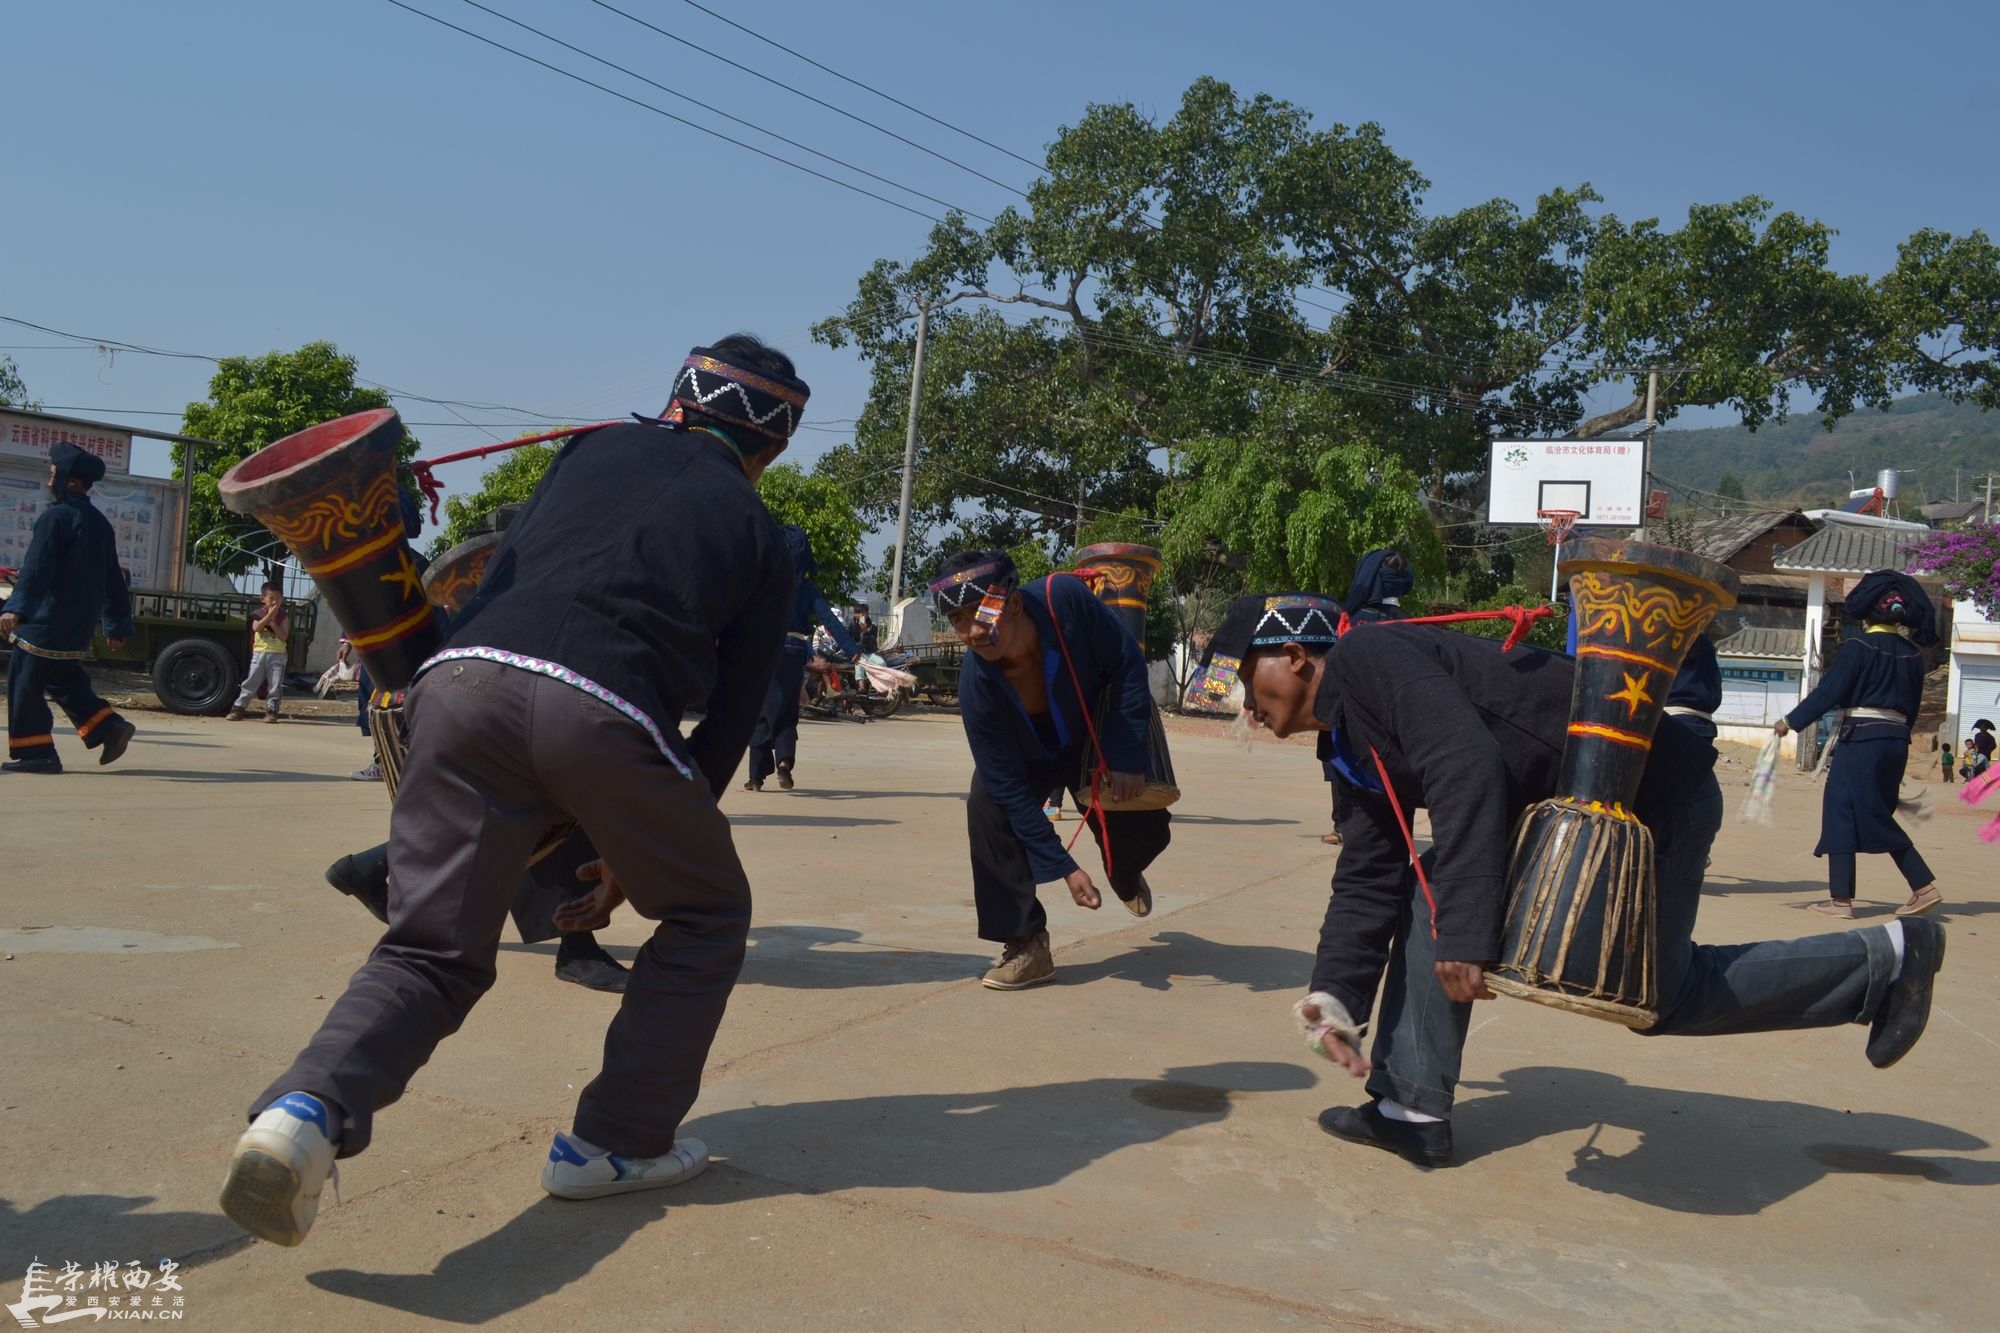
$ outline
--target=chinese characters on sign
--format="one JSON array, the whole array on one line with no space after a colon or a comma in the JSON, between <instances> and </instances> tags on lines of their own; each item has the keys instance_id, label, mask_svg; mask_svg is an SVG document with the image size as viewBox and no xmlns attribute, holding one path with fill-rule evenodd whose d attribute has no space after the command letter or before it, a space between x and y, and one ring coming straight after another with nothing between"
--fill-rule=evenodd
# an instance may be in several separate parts
<instances>
[{"instance_id":1,"label":"chinese characters on sign","mask_svg":"<svg viewBox=\"0 0 2000 1333\"><path fill-rule=\"evenodd\" d=\"M130 473L132 436L128 433L98 427L84 426L16 412L0 411L0 454L46 461L51 444L70 443L104 459L108 475L124 475Z\"/></svg>"}]
</instances>

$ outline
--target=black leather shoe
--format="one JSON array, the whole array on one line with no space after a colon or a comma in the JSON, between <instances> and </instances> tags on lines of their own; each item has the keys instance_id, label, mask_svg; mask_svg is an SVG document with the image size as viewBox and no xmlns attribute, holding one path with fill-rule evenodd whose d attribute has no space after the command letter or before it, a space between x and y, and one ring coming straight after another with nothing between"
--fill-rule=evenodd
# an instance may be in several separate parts
<instances>
[{"instance_id":1,"label":"black leather shoe","mask_svg":"<svg viewBox=\"0 0 2000 1333\"><path fill-rule=\"evenodd\" d=\"M44 759L25 759L0 762L0 772L53 775L63 773L63 767L58 757Z\"/></svg>"},{"instance_id":2,"label":"black leather shoe","mask_svg":"<svg viewBox=\"0 0 2000 1333\"><path fill-rule=\"evenodd\" d=\"M98 762L100 766L108 765L122 757L136 732L136 726L123 718L116 718L116 728L104 741L99 753Z\"/></svg>"},{"instance_id":3,"label":"black leather shoe","mask_svg":"<svg viewBox=\"0 0 2000 1333\"><path fill-rule=\"evenodd\" d=\"M343 856L327 868L325 878L332 887L358 901L384 925L388 925L388 868L386 845L360 853Z\"/></svg>"},{"instance_id":4,"label":"black leather shoe","mask_svg":"<svg viewBox=\"0 0 2000 1333\"><path fill-rule=\"evenodd\" d=\"M1132 915L1141 918L1149 916L1153 908L1153 900L1149 885L1143 875L1136 875L1113 877L1110 882L1114 894Z\"/></svg>"},{"instance_id":5,"label":"black leather shoe","mask_svg":"<svg viewBox=\"0 0 2000 1333\"><path fill-rule=\"evenodd\" d=\"M1902 919L1905 946L1902 971L1891 987L1871 1024L1866 1049L1867 1059L1877 1068L1888 1068L1905 1056L1921 1037L1930 1013L1936 973L1942 969L1946 946L1945 929L1936 922L1916 916Z\"/></svg>"},{"instance_id":6,"label":"black leather shoe","mask_svg":"<svg viewBox=\"0 0 2000 1333\"><path fill-rule=\"evenodd\" d=\"M1450 1166L1452 1154L1452 1136L1449 1122L1415 1123L1392 1120L1381 1114L1375 1102L1359 1107L1336 1107L1323 1111L1317 1120L1321 1128L1334 1137L1391 1152L1417 1165L1428 1168Z\"/></svg>"},{"instance_id":7,"label":"black leather shoe","mask_svg":"<svg viewBox=\"0 0 2000 1333\"><path fill-rule=\"evenodd\" d=\"M629 973L627 969L607 954L587 954L568 958L558 957L555 971L558 979L598 991L620 993L626 989Z\"/></svg>"}]
</instances>

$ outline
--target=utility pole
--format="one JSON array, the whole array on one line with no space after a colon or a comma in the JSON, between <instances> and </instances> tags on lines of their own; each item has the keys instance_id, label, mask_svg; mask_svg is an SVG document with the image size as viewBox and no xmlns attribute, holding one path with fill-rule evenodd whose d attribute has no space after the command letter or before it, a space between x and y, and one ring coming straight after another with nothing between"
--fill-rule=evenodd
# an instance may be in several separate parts
<instances>
[{"instance_id":1,"label":"utility pole","mask_svg":"<svg viewBox=\"0 0 2000 1333\"><path fill-rule=\"evenodd\" d=\"M1993 502L1994 474L1989 472L1986 481L1986 491L1985 508L1982 518L1982 524L1989 526L1993 525Z\"/></svg>"},{"instance_id":2,"label":"utility pole","mask_svg":"<svg viewBox=\"0 0 2000 1333\"><path fill-rule=\"evenodd\" d=\"M892 615L900 598L903 569L907 545L912 498L914 466L918 437L919 415L926 349L929 303L918 305L919 317L913 363L898 519L896 550L889 593L890 608Z\"/></svg>"}]
</instances>

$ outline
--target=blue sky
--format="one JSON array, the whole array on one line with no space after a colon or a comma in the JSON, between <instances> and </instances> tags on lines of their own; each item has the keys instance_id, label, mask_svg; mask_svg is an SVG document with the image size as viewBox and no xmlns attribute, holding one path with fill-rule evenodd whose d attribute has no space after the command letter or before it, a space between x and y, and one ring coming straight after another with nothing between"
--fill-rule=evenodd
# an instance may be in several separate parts
<instances>
[{"instance_id":1,"label":"blue sky","mask_svg":"<svg viewBox=\"0 0 2000 1333\"><path fill-rule=\"evenodd\" d=\"M263 0L12 0L0 6L0 97L10 113L0 225L0 313L86 334L226 356L333 339L371 379L434 397L505 403L579 420L656 408L686 346L739 327L792 351L816 394L794 455L808 464L859 410L867 381L858 360L810 345L806 327L842 306L873 259L913 255L929 223L716 142L375 0L289 5ZM1380 4L843 3L746 0L718 9L826 63L1031 157L1090 101L1131 101L1166 116L1190 81L1204 74L1299 102L1324 123L1374 120L1434 184L1428 203L1439 210L1589 181L1620 216L1679 218L1690 204L1757 193L1839 227L1838 266L1879 273L1914 228L1993 229L2000 205L1991 152L1999 98L2000 6L1912 3ZM486 0L496 8L704 101L956 204L989 214L1009 198L996 187L641 29L587 0ZM56 339L0 324L0 341L42 401L109 418L177 409L206 390L204 363L49 347ZM1000 179L1025 184L1028 169L758 44L678 0L617 0L620 8L888 126ZM452 0L410 2L704 121L713 120ZM418 426L431 453L489 440L468 426ZM441 408L409 403L410 421L453 421ZM132 416L131 422L174 428L175 416Z\"/></svg>"}]
</instances>

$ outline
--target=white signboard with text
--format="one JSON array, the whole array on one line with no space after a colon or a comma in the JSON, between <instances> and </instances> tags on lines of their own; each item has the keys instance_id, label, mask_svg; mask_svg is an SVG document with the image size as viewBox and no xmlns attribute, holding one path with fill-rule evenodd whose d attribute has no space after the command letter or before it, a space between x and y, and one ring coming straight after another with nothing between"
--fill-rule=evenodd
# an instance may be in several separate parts
<instances>
[{"instance_id":1,"label":"white signboard with text","mask_svg":"<svg viewBox=\"0 0 2000 1333\"><path fill-rule=\"evenodd\" d=\"M68 442L104 459L108 475L121 476L130 473L133 437L129 433L96 426L85 426L44 417L0 409L0 455L46 462L51 444Z\"/></svg>"},{"instance_id":2,"label":"white signboard with text","mask_svg":"<svg viewBox=\"0 0 2000 1333\"><path fill-rule=\"evenodd\" d=\"M1487 523L1498 525L1533 525L1548 511L1565 510L1577 513L1577 526L1639 527L1646 521L1646 445L1643 439L1610 438L1591 440L1501 440L1492 445Z\"/></svg>"}]
</instances>

